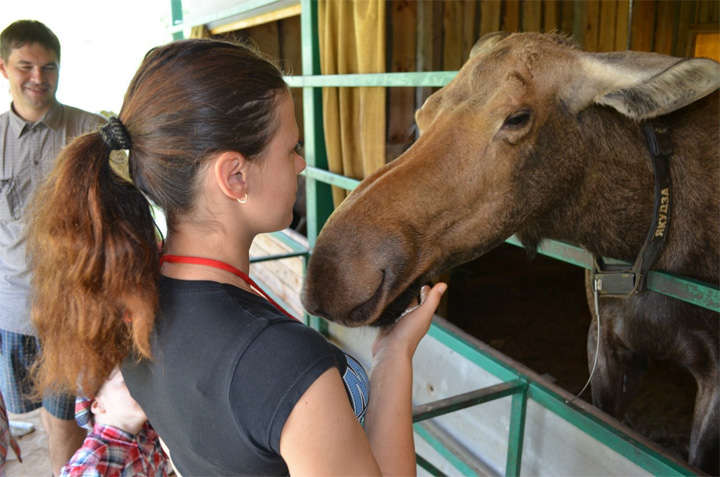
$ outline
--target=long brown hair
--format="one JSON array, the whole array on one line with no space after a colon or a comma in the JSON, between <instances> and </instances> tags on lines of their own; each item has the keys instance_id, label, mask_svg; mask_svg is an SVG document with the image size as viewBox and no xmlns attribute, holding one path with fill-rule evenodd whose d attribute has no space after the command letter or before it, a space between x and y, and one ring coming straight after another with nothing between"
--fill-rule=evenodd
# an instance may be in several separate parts
<instances>
[{"instance_id":1,"label":"long brown hair","mask_svg":"<svg viewBox=\"0 0 720 477\"><path fill-rule=\"evenodd\" d=\"M31 317L43 347L34 373L38 391L77 391L79 386L87 393L94 393L131 351L151 357L151 337L158 301L159 252L149 200L164 211L170 231L175 229L178 219L192 211L198 194L198 172L209 158L222 151L238 151L250 159L261 155L278 126L275 114L276 97L288 88L276 66L246 46L214 40L181 40L149 51L130 85L118 118L129 136L128 179L119 174L110 161L111 150L98 131L81 136L63 150L52 173L34 197L28 232L28 252L33 265L34 298Z\"/></svg>"}]
</instances>

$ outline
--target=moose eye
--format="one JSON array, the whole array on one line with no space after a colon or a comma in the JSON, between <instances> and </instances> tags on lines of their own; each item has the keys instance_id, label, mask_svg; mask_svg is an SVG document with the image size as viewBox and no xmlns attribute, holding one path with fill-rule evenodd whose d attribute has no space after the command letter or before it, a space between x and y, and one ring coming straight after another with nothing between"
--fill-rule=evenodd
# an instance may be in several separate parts
<instances>
[{"instance_id":1,"label":"moose eye","mask_svg":"<svg viewBox=\"0 0 720 477\"><path fill-rule=\"evenodd\" d=\"M531 111L519 111L508 116L505 120L503 124L503 128L507 128L516 129L520 128L524 126L530 121Z\"/></svg>"}]
</instances>

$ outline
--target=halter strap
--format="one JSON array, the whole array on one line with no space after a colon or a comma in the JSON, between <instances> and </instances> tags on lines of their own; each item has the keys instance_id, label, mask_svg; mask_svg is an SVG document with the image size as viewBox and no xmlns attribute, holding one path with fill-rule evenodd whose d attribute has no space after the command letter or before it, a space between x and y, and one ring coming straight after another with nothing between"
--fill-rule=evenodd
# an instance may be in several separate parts
<instances>
[{"instance_id":1,"label":"halter strap","mask_svg":"<svg viewBox=\"0 0 720 477\"><path fill-rule=\"evenodd\" d=\"M170 255L162 255L160 258L160 265L166 262L173 263L182 263L187 264L202 265L223 270L232 273L240 278L271 303L275 307L284 314L290 318L299 321L299 320L288 312L274 300L255 282L245 273L229 264L216 260L207 258L190 256Z\"/></svg>"},{"instance_id":2,"label":"halter strap","mask_svg":"<svg viewBox=\"0 0 720 477\"><path fill-rule=\"evenodd\" d=\"M647 276L651 267L659 256L665 245L670 225L670 213L672 197L672 188L669 165L670 158L673 154L673 146L668 127L657 120L645 122L643 127L652 162L655 182L654 191L655 197L651 225L644 243L632 268L624 264L605 264L602 257L595 255L591 269L593 285L596 293L602 296L622 297L626 298L645 291L647 287Z\"/></svg>"}]
</instances>

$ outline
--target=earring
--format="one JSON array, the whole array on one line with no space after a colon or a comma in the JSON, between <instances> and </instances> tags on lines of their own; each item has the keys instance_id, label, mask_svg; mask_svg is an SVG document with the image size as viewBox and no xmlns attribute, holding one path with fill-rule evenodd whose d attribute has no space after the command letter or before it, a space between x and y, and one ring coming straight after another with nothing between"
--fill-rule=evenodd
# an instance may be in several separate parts
<instances>
[{"instance_id":1,"label":"earring","mask_svg":"<svg viewBox=\"0 0 720 477\"><path fill-rule=\"evenodd\" d=\"M243 204L247 203L248 199L248 196L246 192L244 196L241 200L241 198L238 198L236 199L238 203Z\"/></svg>"}]
</instances>

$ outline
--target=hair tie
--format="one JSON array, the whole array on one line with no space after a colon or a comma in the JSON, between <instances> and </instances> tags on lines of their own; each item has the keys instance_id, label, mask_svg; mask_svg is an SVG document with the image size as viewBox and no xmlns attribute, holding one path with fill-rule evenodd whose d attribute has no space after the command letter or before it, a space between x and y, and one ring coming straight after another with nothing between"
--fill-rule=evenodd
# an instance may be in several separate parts
<instances>
[{"instance_id":1,"label":"hair tie","mask_svg":"<svg viewBox=\"0 0 720 477\"><path fill-rule=\"evenodd\" d=\"M113 150L125 150L130 149L131 145L130 138L125 128L117 117L111 117L105 125L100 128L100 133L106 145L108 146Z\"/></svg>"}]
</instances>

